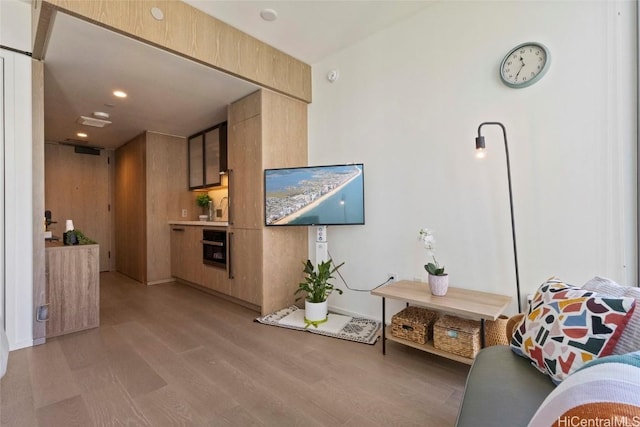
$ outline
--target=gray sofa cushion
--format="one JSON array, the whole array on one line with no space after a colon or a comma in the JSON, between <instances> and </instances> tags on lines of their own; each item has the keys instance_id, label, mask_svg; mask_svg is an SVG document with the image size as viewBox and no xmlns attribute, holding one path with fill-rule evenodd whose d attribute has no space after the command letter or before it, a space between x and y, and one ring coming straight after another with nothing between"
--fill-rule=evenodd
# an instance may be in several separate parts
<instances>
[{"instance_id":1,"label":"gray sofa cushion","mask_svg":"<svg viewBox=\"0 0 640 427\"><path fill-rule=\"evenodd\" d=\"M529 360L518 356L512 352L509 346L493 346L482 349L477 355L468 375L463 401L459 412L456 426L460 427L501 426L509 425L511 427L526 426L542 402L555 387L549 377L541 373L531 365Z\"/></svg>"}]
</instances>

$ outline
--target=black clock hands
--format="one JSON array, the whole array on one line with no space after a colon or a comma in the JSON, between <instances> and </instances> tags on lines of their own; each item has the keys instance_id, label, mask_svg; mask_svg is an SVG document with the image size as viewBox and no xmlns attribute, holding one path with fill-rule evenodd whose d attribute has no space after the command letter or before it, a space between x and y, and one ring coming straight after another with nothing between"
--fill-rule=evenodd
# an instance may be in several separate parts
<instances>
[{"instance_id":1,"label":"black clock hands","mask_svg":"<svg viewBox=\"0 0 640 427\"><path fill-rule=\"evenodd\" d=\"M519 70L516 74L516 81L518 78L520 73L525 66L525 64L522 56L521 55L519 59L521 63L522 64Z\"/></svg>"}]
</instances>

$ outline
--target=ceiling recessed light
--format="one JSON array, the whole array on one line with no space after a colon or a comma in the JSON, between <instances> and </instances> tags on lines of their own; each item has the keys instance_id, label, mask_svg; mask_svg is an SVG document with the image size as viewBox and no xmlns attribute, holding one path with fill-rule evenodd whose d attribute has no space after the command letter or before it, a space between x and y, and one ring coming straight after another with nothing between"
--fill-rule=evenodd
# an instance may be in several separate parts
<instances>
[{"instance_id":1,"label":"ceiling recessed light","mask_svg":"<svg viewBox=\"0 0 640 427\"><path fill-rule=\"evenodd\" d=\"M263 20L271 22L276 20L278 16L277 12L275 10L267 8L268 9L263 9L260 13L260 15Z\"/></svg>"},{"instance_id":2,"label":"ceiling recessed light","mask_svg":"<svg viewBox=\"0 0 640 427\"><path fill-rule=\"evenodd\" d=\"M150 12L154 19L161 21L164 19L164 14L162 10L160 8L156 7L152 7L150 10Z\"/></svg>"},{"instance_id":3,"label":"ceiling recessed light","mask_svg":"<svg viewBox=\"0 0 640 427\"><path fill-rule=\"evenodd\" d=\"M113 93L113 95L119 98L125 98L127 97L127 93L123 91L119 90L115 90Z\"/></svg>"},{"instance_id":4,"label":"ceiling recessed light","mask_svg":"<svg viewBox=\"0 0 640 427\"><path fill-rule=\"evenodd\" d=\"M88 137L88 134L87 134L83 132L78 132L76 135L79 137L84 138Z\"/></svg>"}]
</instances>

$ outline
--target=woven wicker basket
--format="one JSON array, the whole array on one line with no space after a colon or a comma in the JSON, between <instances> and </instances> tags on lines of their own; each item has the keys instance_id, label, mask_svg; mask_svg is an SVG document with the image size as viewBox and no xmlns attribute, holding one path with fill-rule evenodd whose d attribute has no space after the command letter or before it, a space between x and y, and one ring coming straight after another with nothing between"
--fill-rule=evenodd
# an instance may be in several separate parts
<instances>
[{"instance_id":1,"label":"woven wicker basket","mask_svg":"<svg viewBox=\"0 0 640 427\"><path fill-rule=\"evenodd\" d=\"M445 315L438 319L434 325L434 347L441 350L461 356L474 359L481 347L480 326L480 322L467 319L463 319L449 315Z\"/></svg>"},{"instance_id":2,"label":"woven wicker basket","mask_svg":"<svg viewBox=\"0 0 640 427\"><path fill-rule=\"evenodd\" d=\"M487 347L497 345L508 345L510 341L510 332L508 335L507 328L507 324L509 319L506 315L502 315L496 320L485 320L485 346Z\"/></svg>"},{"instance_id":3,"label":"woven wicker basket","mask_svg":"<svg viewBox=\"0 0 640 427\"><path fill-rule=\"evenodd\" d=\"M391 334L396 337L404 339L421 344L424 344L433 338L433 325L439 313L419 307L409 306L392 317L392 321Z\"/></svg>"}]
</instances>

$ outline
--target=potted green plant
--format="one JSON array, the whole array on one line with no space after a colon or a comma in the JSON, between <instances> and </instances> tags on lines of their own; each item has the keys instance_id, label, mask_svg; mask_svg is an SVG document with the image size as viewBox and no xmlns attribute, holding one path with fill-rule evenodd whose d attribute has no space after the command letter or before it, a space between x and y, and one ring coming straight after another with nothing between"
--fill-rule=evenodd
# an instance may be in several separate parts
<instances>
[{"instance_id":1,"label":"potted green plant","mask_svg":"<svg viewBox=\"0 0 640 427\"><path fill-rule=\"evenodd\" d=\"M318 264L316 269L309 259L306 261L304 271L306 275L304 282L300 282L298 288L294 294L305 293L305 323L312 324L317 327L317 324L327 321L328 316L327 299L334 290L340 294L344 292L340 289L335 287L329 281L334 278L332 274L336 272L344 263L344 262L336 266L331 259ZM300 300L302 296L296 299L296 301Z\"/></svg>"},{"instance_id":2,"label":"potted green plant","mask_svg":"<svg viewBox=\"0 0 640 427\"><path fill-rule=\"evenodd\" d=\"M212 200L208 193L201 193L196 198L196 202L198 206L202 207L203 216L202 214L199 217L200 220L211 220L211 206Z\"/></svg>"},{"instance_id":3,"label":"potted green plant","mask_svg":"<svg viewBox=\"0 0 640 427\"><path fill-rule=\"evenodd\" d=\"M442 296L446 295L448 288L448 275L445 271L445 267L439 264L435 257L435 239L432 230L425 228L419 230L419 238L423 243L426 250L434 262L428 262L424 267L428 274L428 280L431 293L436 296Z\"/></svg>"}]
</instances>

